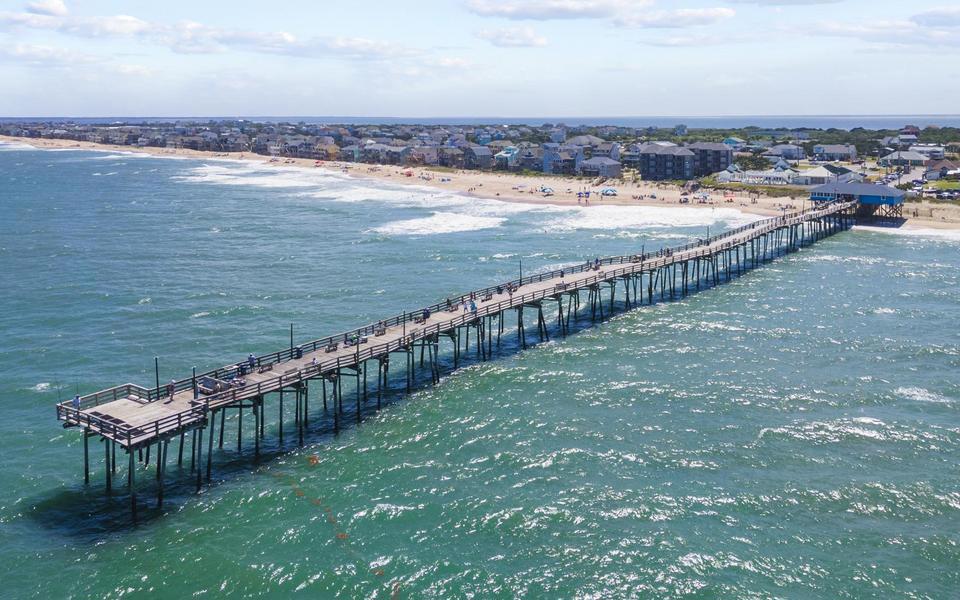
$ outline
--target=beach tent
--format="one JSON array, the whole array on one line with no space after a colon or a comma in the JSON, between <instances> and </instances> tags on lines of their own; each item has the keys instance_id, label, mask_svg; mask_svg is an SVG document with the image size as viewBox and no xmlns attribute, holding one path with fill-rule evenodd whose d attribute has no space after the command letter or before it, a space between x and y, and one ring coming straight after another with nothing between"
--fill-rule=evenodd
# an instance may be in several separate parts
<instances>
[{"instance_id":1,"label":"beach tent","mask_svg":"<svg viewBox=\"0 0 960 600\"><path fill-rule=\"evenodd\" d=\"M617 190L613 188L603 188L605 189L601 190L601 195L606 196L616 196L617 194Z\"/></svg>"}]
</instances>

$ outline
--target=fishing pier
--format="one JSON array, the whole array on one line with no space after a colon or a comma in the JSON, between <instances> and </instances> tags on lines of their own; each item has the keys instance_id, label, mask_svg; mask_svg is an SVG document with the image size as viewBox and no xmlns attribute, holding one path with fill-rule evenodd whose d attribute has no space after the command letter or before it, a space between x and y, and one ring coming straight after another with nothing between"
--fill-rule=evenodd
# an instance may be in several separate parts
<instances>
[{"instance_id":1,"label":"fishing pier","mask_svg":"<svg viewBox=\"0 0 960 600\"><path fill-rule=\"evenodd\" d=\"M286 348L162 385L148 388L129 383L56 404L56 415L66 428L79 428L83 434L83 469L85 484L90 482L90 439L103 443L106 492L114 493L118 451L127 455L126 486L135 516L138 464L149 465L153 453L158 507L162 506L169 445L174 441L177 465L183 467L185 446L189 446L190 476L195 478L197 492L212 475L214 447L224 448L228 411L236 411L236 445L242 450L244 418L252 419L254 455L259 455L266 432L266 406L277 413L276 434L282 444L285 433L302 446L313 403L321 405L325 416L332 412L334 432L338 432L352 411L343 411L353 400L357 422L361 417L361 402L376 400L378 409L390 382L391 365L403 372L393 380L409 393L414 386L416 369L428 368L432 383L439 383L441 340L449 340L455 370L472 347L480 361L491 358L515 312L517 341L521 348L527 347L527 328L535 322L539 341L549 339L551 328L564 337L570 330L571 321L585 316L601 320L614 312L619 287L623 289L622 309L682 298L693 292L725 282L774 259L853 225L855 202L834 202L813 209L760 220L697 242L652 253L609 257L564 269L529 276L468 293L347 332L295 345Z\"/></svg>"}]
</instances>

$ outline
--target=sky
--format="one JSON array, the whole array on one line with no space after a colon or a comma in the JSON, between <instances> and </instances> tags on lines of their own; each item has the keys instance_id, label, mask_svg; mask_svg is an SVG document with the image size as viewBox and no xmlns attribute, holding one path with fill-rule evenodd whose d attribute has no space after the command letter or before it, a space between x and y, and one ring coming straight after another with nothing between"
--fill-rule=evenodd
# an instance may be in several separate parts
<instances>
[{"instance_id":1,"label":"sky","mask_svg":"<svg viewBox=\"0 0 960 600\"><path fill-rule=\"evenodd\" d=\"M522 117L907 114L956 114L960 92L960 5L944 0L589 0L286 0L267 2L205 0L148 2L97 0L0 0L0 116L370 116L423 117L486 116Z\"/></svg>"}]
</instances>

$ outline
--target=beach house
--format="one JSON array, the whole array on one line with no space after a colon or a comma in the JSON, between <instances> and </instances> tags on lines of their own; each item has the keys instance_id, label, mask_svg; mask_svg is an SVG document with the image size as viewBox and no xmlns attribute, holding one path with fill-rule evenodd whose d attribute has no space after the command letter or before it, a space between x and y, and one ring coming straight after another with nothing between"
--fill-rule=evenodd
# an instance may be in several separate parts
<instances>
[{"instance_id":1,"label":"beach house","mask_svg":"<svg viewBox=\"0 0 960 600\"><path fill-rule=\"evenodd\" d=\"M955 179L960 178L960 165L952 161L944 159L945 160L931 161L927 166L924 175L924 179L928 181L933 181L945 179Z\"/></svg>"},{"instance_id":2,"label":"beach house","mask_svg":"<svg viewBox=\"0 0 960 600\"><path fill-rule=\"evenodd\" d=\"M773 162L775 162L780 159L797 161L806 158L805 150L800 146L792 144L776 144L761 155Z\"/></svg>"},{"instance_id":3,"label":"beach house","mask_svg":"<svg viewBox=\"0 0 960 600\"><path fill-rule=\"evenodd\" d=\"M946 151L944 147L936 144L919 144L910 146L909 151L922 154L933 160L940 160L945 158Z\"/></svg>"},{"instance_id":4,"label":"beach house","mask_svg":"<svg viewBox=\"0 0 960 600\"><path fill-rule=\"evenodd\" d=\"M879 159L878 164L883 167L906 166L924 166L930 158L925 155L917 152L909 151L895 151Z\"/></svg>"},{"instance_id":5,"label":"beach house","mask_svg":"<svg viewBox=\"0 0 960 600\"><path fill-rule=\"evenodd\" d=\"M691 150L674 145L668 146L653 143L643 146L639 151L639 169L643 180L686 180L694 178L695 162L696 156Z\"/></svg>"},{"instance_id":6,"label":"beach house","mask_svg":"<svg viewBox=\"0 0 960 600\"><path fill-rule=\"evenodd\" d=\"M464 168L464 154L461 149L453 147L443 147L439 149L439 162L440 166L451 168Z\"/></svg>"},{"instance_id":7,"label":"beach house","mask_svg":"<svg viewBox=\"0 0 960 600\"><path fill-rule=\"evenodd\" d=\"M587 177L595 177L618 178L621 176L621 163L611 158L602 156L595 156L582 162L580 166L580 174Z\"/></svg>"},{"instance_id":8,"label":"beach house","mask_svg":"<svg viewBox=\"0 0 960 600\"><path fill-rule=\"evenodd\" d=\"M851 162L857 159L857 151L856 146L849 144L819 144L814 146L813 150L814 158L823 161L846 161Z\"/></svg>"},{"instance_id":9,"label":"beach house","mask_svg":"<svg viewBox=\"0 0 960 600\"><path fill-rule=\"evenodd\" d=\"M507 146L494 155L494 165L497 170L514 170L518 168L519 150L516 146Z\"/></svg>"},{"instance_id":10,"label":"beach house","mask_svg":"<svg viewBox=\"0 0 960 600\"><path fill-rule=\"evenodd\" d=\"M829 183L841 183L860 182L864 179L859 174L847 168L836 165L828 164L818 166L812 169L802 171L796 174L793 180L793 184L806 186L817 185L821 185Z\"/></svg>"},{"instance_id":11,"label":"beach house","mask_svg":"<svg viewBox=\"0 0 960 600\"><path fill-rule=\"evenodd\" d=\"M733 163L733 150L728 146L722 143L698 142L685 147L695 154L694 175L698 177L707 176L724 170Z\"/></svg>"},{"instance_id":12,"label":"beach house","mask_svg":"<svg viewBox=\"0 0 960 600\"><path fill-rule=\"evenodd\" d=\"M494 163L493 154L490 148L480 145L473 145L463 148L464 167L468 169L481 169L486 170L492 168Z\"/></svg>"}]
</instances>

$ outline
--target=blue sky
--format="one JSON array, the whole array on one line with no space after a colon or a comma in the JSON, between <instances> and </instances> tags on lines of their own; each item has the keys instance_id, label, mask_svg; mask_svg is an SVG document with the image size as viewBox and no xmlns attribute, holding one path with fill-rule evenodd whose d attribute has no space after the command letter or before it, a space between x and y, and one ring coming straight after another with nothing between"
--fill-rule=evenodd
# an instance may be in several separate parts
<instances>
[{"instance_id":1,"label":"blue sky","mask_svg":"<svg viewBox=\"0 0 960 600\"><path fill-rule=\"evenodd\" d=\"M960 56L960 6L945 1L807 0L469 0L231 2L208 0L147 2L38 0L0 2L0 116L189 116L248 115L465 116L546 116L861 114L956 113L960 81L955 72Z\"/></svg>"}]
</instances>

